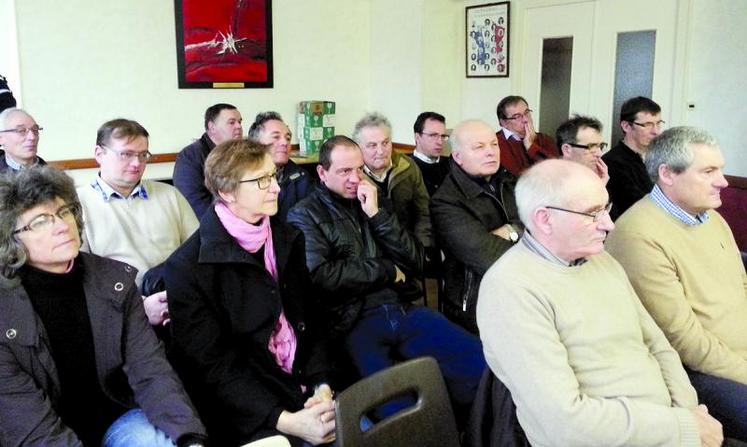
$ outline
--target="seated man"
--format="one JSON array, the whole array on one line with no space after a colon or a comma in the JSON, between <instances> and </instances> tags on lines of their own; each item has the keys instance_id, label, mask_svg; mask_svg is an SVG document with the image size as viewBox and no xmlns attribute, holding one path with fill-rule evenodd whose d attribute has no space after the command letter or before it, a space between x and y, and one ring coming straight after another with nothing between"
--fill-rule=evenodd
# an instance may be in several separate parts
<instances>
[{"instance_id":1,"label":"seated man","mask_svg":"<svg viewBox=\"0 0 747 447\"><path fill-rule=\"evenodd\" d=\"M142 180L147 162L151 155L148 149L148 132L137 122L124 119L116 119L105 123L98 129L95 150L95 158L100 167L100 171L90 184L78 187L78 191L85 221L83 250L95 254L127 263L138 269L136 283L140 288L144 276L148 270L159 265L197 229L198 221L183 196L173 187L161 182ZM164 290L144 297L144 305L150 323L157 326L168 322L167 298Z\"/></svg>"},{"instance_id":2,"label":"seated man","mask_svg":"<svg viewBox=\"0 0 747 447\"><path fill-rule=\"evenodd\" d=\"M14 108L9 108L0 113L0 145L4 148L0 152L0 171L10 170L19 171L34 166L47 164L37 154L37 150L41 128L31 116L22 109Z\"/></svg>"},{"instance_id":3,"label":"seated man","mask_svg":"<svg viewBox=\"0 0 747 447\"><path fill-rule=\"evenodd\" d=\"M602 141L602 123L595 118L585 116L575 115L560 125L556 132L556 142L562 153L562 158L582 164L594 171L605 184L609 181L607 166L602 159L608 145Z\"/></svg>"},{"instance_id":4,"label":"seated man","mask_svg":"<svg viewBox=\"0 0 747 447\"><path fill-rule=\"evenodd\" d=\"M620 117L620 125L624 134L623 139L602 157L609 169L610 180L606 186L610 195L610 199L615 205L611 213L613 221L640 199L651 191L653 184L646 170L643 160L649 145L654 138L661 133L661 129L664 123L661 119L661 109L659 105L649 98L639 96L629 99L621 106Z\"/></svg>"},{"instance_id":5,"label":"seated man","mask_svg":"<svg viewBox=\"0 0 747 447\"><path fill-rule=\"evenodd\" d=\"M512 393L518 419L532 445L555 446L598 445L652 446L675 445L685 446L720 445L723 438L719 423L701 406L676 353L638 299L622 268L603 248L604 238L615 227L609 216L608 194L598 176L578 164L560 160L551 160L539 164L525 172L517 184L516 193L520 216L526 228L523 239L499 259L485 274L480 289L477 319L488 365Z\"/></svg>"},{"instance_id":6,"label":"seated man","mask_svg":"<svg viewBox=\"0 0 747 447\"><path fill-rule=\"evenodd\" d=\"M721 205L720 191L728 186L722 172L724 160L716 140L703 130L687 127L677 127L666 131L653 140L648 149L645 164L655 185L650 193L630 208L617 222L618 229L611 235L607 243L608 250L624 267L638 295L679 354L701 399L722 423L727 436L747 441L747 275L732 233L724 219L714 210Z\"/></svg>"},{"instance_id":7,"label":"seated man","mask_svg":"<svg viewBox=\"0 0 747 447\"><path fill-rule=\"evenodd\" d=\"M445 256L443 276L445 281L443 311L451 319L474 333L478 332L475 320L475 309L480 281L486 270L518 240L521 229L516 208L513 190L515 179L511 174L499 174L500 153L496 136L490 126L480 121L465 121L457 126L452 133L452 170L431 200L431 212L437 241Z\"/></svg>"},{"instance_id":8,"label":"seated man","mask_svg":"<svg viewBox=\"0 0 747 447\"><path fill-rule=\"evenodd\" d=\"M218 103L208 108L205 112L204 122L205 132L200 138L184 148L179 152L174 166L173 179L173 184L187 200L198 218L212 205L212 196L204 184L204 164L208 155L215 146L231 139L239 139L243 137L242 118L236 107L230 104Z\"/></svg>"},{"instance_id":9,"label":"seated man","mask_svg":"<svg viewBox=\"0 0 747 447\"><path fill-rule=\"evenodd\" d=\"M323 293L322 312L328 325L327 332L344 346L359 374L365 377L394 364L398 360L432 355L439 362L458 417L464 417L468 412L485 365L479 340L430 309L409 304L414 297L407 294L409 282L419 275L423 264L423 248L399 223L395 215L380 206L376 187L364 179L362 153L355 141L343 136L335 136L324 142L320 148L318 173L322 183L313 193L294 207L288 215L288 222L298 227L305 234L307 263L313 282Z\"/></svg>"},{"instance_id":10,"label":"seated man","mask_svg":"<svg viewBox=\"0 0 747 447\"><path fill-rule=\"evenodd\" d=\"M450 167L450 156L443 156L444 142L450 137L446 134L445 117L435 112L422 112L417 118L413 126L415 142L415 148L412 155L412 160L420 169L429 197L433 195L448 174Z\"/></svg>"},{"instance_id":11,"label":"seated man","mask_svg":"<svg viewBox=\"0 0 747 447\"><path fill-rule=\"evenodd\" d=\"M269 146L271 155L276 168L277 181L280 187L280 193L278 197L278 211L276 216L282 220L286 218L288 211L298 202L309 194L312 190L313 180L309 174L290 159L290 152L291 132L278 113L270 111L261 113L257 115L248 132L248 138Z\"/></svg>"},{"instance_id":12,"label":"seated man","mask_svg":"<svg viewBox=\"0 0 747 447\"><path fill-rule=\"evenodd\" d=\"M496 112L501 129L496 133L501 153L501 164L503 169L517 176L536 162L550 158L558 158L560 154L551 136L536 132L531 113L526 100L520 96L507 96L502 99L497 106Z\"/></svg>"},{"instance_id":13,"label":"seated man","mask_svg":"<svg viewBox=\"0 0 747 447\"><path fill-rule=\"evenodd\" d=\"M364 172L373 183L378 186L381 192L380 196L388 198L400 223L425 247L432 247L431 223L428 205L429 197L420 171L411 159L393 151L391 140L391 125L387 118L377 113L370 113L361 118L355 125L352 136L362 151L364 160Z\"/></svg>"}]
</instances>

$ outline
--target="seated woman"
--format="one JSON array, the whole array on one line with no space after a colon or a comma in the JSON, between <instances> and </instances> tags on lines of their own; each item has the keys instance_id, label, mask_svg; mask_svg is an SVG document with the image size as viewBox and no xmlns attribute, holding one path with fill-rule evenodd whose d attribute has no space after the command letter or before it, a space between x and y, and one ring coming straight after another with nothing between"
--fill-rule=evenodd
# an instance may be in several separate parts
<instances>
[{"instance_id":1,"label":"seated woman","mask_svg":"<svg viewBox=\"0 0 747 447\"><path fill-rule=\"evenodd\" d=\"M0 175L0 335L0 445L91 446L184 446L201 445L207 439L206 432L146 319L140 295L135 284L135 269L125 264L79 251L82 225L80 209L72 178L49 166Z\"/></svg>"},{"instance_id":2,"label":"seated woman","mask_svg":"<svg viewBox=\"0 0 747 447\"><path fill-rule=\"evenodd\" d=\"M169 295L174 363L208 428L210 435L222 446L233 446L271 435L284 434L293 445L326 443L334 440L335 416L330 387L319 385L315 394L309 397L326 373L324 350L315 338L308 310L313 308L313 291L306 267L303 235L297 229L269 217L276 214L279 188L275 175L275 166L265 146L246 140L224 142L212 150L205 163L205 183L215 198L215 205L203 214L199 228L165 263L165 277Z\"/></svg>"}]
</instances>

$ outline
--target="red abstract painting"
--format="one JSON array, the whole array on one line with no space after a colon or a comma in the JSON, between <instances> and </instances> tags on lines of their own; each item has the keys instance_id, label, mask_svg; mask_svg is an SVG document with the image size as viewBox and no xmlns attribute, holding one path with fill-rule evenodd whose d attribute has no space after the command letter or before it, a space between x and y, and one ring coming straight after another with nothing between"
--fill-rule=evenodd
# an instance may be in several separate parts
<instances>
[{"instance_id":1,"label":"red abstract painting","mask_svg":"<svg viewBox=\"0 0 747 447\"><path fill-rule=\"evenodd\" d=\"M177 49L180 88L268 88L273 86L272 67L272 45L271 0L175 0Z\"/></svg>"}]
</instances>

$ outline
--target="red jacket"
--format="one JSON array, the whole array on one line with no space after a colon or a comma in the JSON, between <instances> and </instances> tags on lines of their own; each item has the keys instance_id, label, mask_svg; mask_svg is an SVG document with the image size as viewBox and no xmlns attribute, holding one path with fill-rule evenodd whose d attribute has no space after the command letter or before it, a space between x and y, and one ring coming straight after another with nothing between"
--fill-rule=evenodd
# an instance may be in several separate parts
<instances>
[{"instance_id":1,"label":"red jacket","mask_svg":"<svg viewBox=\"0 0 747 447\"><path fill-rule=\"evenodd\" d=\"M528 151L524 148L523 142L513 139L507 140L503 131L499 130L496 134L498 139L500 151L500 165L513 174L518 177L521 173L532 165L545 159L560 157L560 152L552 138L542 133L537 133L535 141L531 146Z\"/></svg>"}]
</instances>

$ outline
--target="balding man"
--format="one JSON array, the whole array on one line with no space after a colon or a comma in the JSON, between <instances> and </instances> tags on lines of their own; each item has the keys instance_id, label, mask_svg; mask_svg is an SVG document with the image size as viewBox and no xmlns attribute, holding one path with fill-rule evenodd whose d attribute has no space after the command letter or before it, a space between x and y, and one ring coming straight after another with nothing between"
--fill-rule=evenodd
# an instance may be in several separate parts
<instances>
[{"instance_id":1,"label":"balding man","mask_svg":"<svg viewBox=\"0 0 747 447\"><path fill-rule=\"evenodd\" d=\"M511 392L519 421L532 445L555 446L596 445L661 446L719 446L723 440L721 425L701 406L676 353L637 297L622 268L604 249L605 237L614 227L609 215L608 195L602 182L592 171L578 164L563 160L548 160L531 168L517 181L516 196L520 217L526 228L523 238L491 267L483 278L477 310L477 319L487 361L492 370Z\"/></svg>"},{"instance_id":2,"label":"balding man","mask_svg":"<svg viewBox=\"0 0 747 447\"><path fill-rule=\"evenodd\" d=\"M430 206L437 242L445 254L443 274L445 282L445 298L442 311L451 319L476 334L475 309L480 281L486 270L518 240L521 229L514 198L514 177L509 174L499 174L500 152L496 135L489 125L481 121L469 120L459 124L452 132L452 169L432 198Z\"/></svg>"},{"instance_id":3,"label":"balding man","mask_svg":"<svg viewBox=\"0 0 747 447\"><path fill-rule=\"evenodd\" d=\"M20 108L10 108L0 112L0 145L4 148L0 152L0 171L12 170L17 171L38 165L46 165L45 161L37 156L37 150L41 128L30 114Z\"/></svg>"},{"instance_id":4,"label":"balding man","mask_svg":"<svg viewBox=\"0 0 747 447\"><path fill-rule=\"evenodd\" d=\"M747 275L731 230L723 218L714 210L721 205L720 191L729 186L723 174L724 160L716 139L703 130L690 127L676 127L661 133L648 147L645 164L655 184L651 192L632 206L617 220L618 228L607 243L608 250L624 267L638 295L678 352L700 397L723 424L725 435L747 441Z\"/></svg>"}]
</instances>

